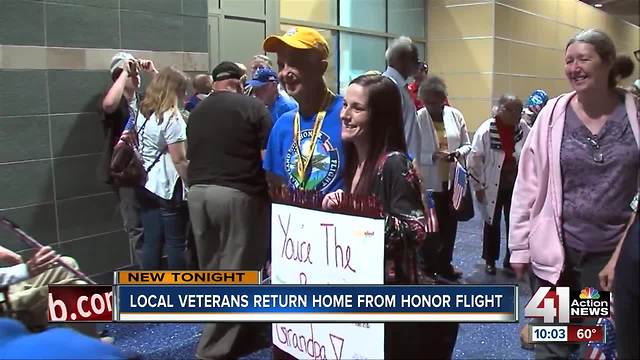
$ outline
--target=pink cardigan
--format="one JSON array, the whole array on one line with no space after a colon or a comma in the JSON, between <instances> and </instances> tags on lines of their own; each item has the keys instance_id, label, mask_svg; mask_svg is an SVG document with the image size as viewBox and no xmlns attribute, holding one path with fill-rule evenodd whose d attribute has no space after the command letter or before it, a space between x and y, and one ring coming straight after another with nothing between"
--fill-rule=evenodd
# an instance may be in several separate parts
<instances>
[{"instance_id":1,"label":"pink cardigan","mask_svg":"<svg viewBox=\"0 0 640 360\"><path fill-rule=\"evenodd\" d=\"M511 253L511 263L530 263L534 274L540 278L555 284L559 278L564 264L564 250L562 244L562 184L560 164L560 150L565 118L566 109L575 92L571 92L549 101L539 115L523 147L519 164L518 174L513 194L510 217L509 236L509 246ZM625 105L635 139L640 149L640 123L632 94L626 92Z\"/></svg>"}]
</instances>

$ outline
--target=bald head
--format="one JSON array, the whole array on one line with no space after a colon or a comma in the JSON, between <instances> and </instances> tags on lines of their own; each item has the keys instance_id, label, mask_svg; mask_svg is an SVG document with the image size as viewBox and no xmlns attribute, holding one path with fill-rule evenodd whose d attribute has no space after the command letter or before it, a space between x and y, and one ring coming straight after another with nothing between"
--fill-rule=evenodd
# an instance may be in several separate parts
<instances>
[{"instance_id":1,"label":"bald head","mask_svg":"<svg viewBox=\"0 0 640 360\"><path fill-rule=\"evenodd\" d=\"M521 118L523 106L522 102L519 98L514 95L508 94L503 94L499 99L497 103L498 108L496 113L496 117L502 124L512 126L516 126L519 122Z\"/></svg>"},{"instance_id":2,"label":"bald head","mask_svg":"<svg viewBox=\"0 0 640 360\"><path fill-rule=\"evenodd\" d=\"M211 75L207 74L199 74L194 77L192 84L195 94L206 94L210 93L212 89L213 79Z\"/></svg>"}]
</instances>

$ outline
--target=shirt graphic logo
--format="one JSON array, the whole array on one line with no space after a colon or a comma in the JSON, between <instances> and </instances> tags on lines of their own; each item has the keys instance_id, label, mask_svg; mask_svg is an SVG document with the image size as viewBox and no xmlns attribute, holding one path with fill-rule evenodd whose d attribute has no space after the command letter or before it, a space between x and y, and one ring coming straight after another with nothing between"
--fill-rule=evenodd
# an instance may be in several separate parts
<instances>
[{"instance_id":1,"label":"shirt graphic logo","mask_svg":"<svg viewBox=\"0 0 640 360\"><path fill-rule=\"evenodd\" d=\"M317 142L310 165L311 171L303 190L315 190L324 191L331 185L338 175L339 163L339 155L337 150L331 143L329 138L322 130L318 137ZM285 165L289 180L289 185L300 190L303 179L299 177L297 169L298 157L298 153L297 144L292 144L288 150L285 160ZM309 129L301 131L300 141L303 157L308 154L311 146L312 129Z\"/></svg>"}]
</instances>

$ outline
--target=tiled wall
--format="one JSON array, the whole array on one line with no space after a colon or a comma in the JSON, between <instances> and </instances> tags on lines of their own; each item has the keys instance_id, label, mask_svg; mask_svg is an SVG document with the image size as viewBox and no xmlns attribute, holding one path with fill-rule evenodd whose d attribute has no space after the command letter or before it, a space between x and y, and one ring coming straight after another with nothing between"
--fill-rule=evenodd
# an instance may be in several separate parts
<instances>
[{"instance_id":1,"label":"tiled wall","mask_svg":"<svg viewBox=\"0 0 640 360\"><path fill-rule=\"evenodd\" d=\"M580 30L591 27L603 29L614 39L619 53L631 55L640 43L640 29L577 0L498 0L494 1L462 0L430 0L428 10L429 59L431 72L442 76L447 83L452 104L463 112L469 128L473 131L488 117L491 105L501 94L512 93L525 100L535 87L546 89L553 97L569 90L563 72L563 59L566 42ZM627 84L638 77L637 73L622 84Z\"/></svg>"},{"instance_id":2,"label":"tiled wall","mask_svg":"<svg viewBox=\"0 0 640 360\"><path fill-rule=\"evenodd\" d=\"M491 101L493 65L493 30L494 24L493 13L494 5L492 1L462 0L437 0L428 2L428 58L431 74L441 76L447 84L450 102L464 114L468 127L473 130L488 118Z\"/></svg>"},{"instance_id":3,"label":"tiled wall","mask_svg":"<svg viewBox=\"0 0 640 360\"><path fill-rule=\"evenodd\" d=\"M23 228L42 243L51 244L63 254L76 257L85 273L96 274L130 264L132 260L127 238L123 230L116 197L108 186L99 182L96 175L103 141L99 103L111 81L108 70L110 57L120 49L129 49L134 55L153 59L158 68L173 64L189 72L209 72L208 43L207 0L0 0L0 145L0 212ZM24 250L25 246L10 232L0 229L0 244L15 250Z\"/></svg>"},{"instance_id":4,"label":"tiled wall","mask_svg":"<svg viewBox=\"0 0 640 360\"><path fill-rule=\"evenodd\" d=\"M576 0L497 0L495 11L495 60L493 98L495 99L505 92L513 93L524 99L536 88L547 89L553 97L570 90L563 71L564 52L567 41L583 28L599 28L609 34L615 42L618 52L633 57L632 53L640 46L640 31L637 27ZM621 85L627 85L639 76L635 75L629 78Z\"/></svg>"}]
</instances>

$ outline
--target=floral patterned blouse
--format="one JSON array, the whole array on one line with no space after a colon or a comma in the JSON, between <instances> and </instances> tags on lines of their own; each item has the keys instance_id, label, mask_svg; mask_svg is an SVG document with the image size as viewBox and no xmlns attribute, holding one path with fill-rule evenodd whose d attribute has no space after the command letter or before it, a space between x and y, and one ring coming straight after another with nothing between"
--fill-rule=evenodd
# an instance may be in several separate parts
<instances>
[{"instance_id":1,"label":"floral patterned blouse","mask_svg":"<svg viewBox=\"0 0 640 360\"><path fill-rule=\"evenodd\" d=\"M391 152L385 156L374 180L372 193L376 195L381 204L385 217L385 271L386 283L405 284L414 284L419 282L419 273L417 257L417 250L424 241L427 234L427 223L421 193L420 181L415 169L407 156L400 152Z\"/></svg>"}]
</instances>

